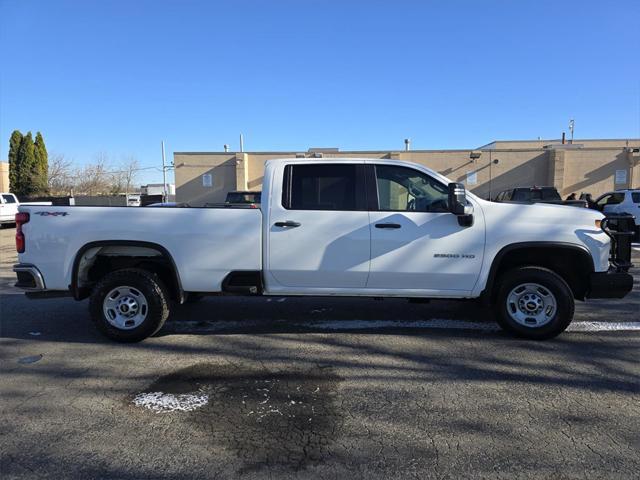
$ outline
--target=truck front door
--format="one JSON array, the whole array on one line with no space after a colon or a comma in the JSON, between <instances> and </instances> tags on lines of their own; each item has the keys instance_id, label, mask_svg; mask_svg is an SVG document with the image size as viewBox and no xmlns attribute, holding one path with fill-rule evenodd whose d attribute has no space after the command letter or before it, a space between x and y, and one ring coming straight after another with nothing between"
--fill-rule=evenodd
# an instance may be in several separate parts
<instances>
[{"instance_id":1,"label":"truck front door","mask_svg":"<svg viewBox=\"0 0 640 480\"><path fill-rule=\"evenodd\" d=\"M458 295L472 290L478 277L482 264L485 236L482 210L476 208L473 226L460 226L457 217L448 211L448 192L447 185L421 171L409 167L386 164L371 164L367 166L368 184L374 184L377 191L377 205L372 205L371 218L371 266L367 287L377 289L420 290L427 294L432 293Z\"/></svg>"},{"instance_id":2,"label":"truck front door","mask_svg":"<svg viewBox=\"0 0 640 480\"><path fill-rule=\"evenodd\" d=\"M274 182L282 182L283 190L282 198L270 198L269 223L266 269L269 289L303 293L309 289L364 288L369 271L370 247L370 223L366 203L364 183L364 163L347 163L341 162L315 163L294 163L286 166L274 177Z\"/></svg>"}]
</instances>

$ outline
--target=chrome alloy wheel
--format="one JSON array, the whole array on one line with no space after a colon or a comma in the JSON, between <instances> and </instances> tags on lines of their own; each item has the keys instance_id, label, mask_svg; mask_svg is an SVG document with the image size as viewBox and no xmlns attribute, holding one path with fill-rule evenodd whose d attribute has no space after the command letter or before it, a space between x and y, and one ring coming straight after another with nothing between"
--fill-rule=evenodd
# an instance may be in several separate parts
<instances>
[{"instance_id":1,"label":"chrome alloy wheel","mask_svg":"<svg viewBox=\"0 0 640 480\"><path fill-rule=\"evenodd\" d=\"M146 298L139 290L129 286L120 286L111 290L105 297L103 303L103 308L104 316L111 325L119 329L128 330L138 327L146 319L148 311L148 304Z\"/></svg>"},{"instance_id":2,"label":"chrome alloy wheel","mask_svg":"<svg viewBox=\"0 0 640 480\"><path fill-rule=\"evenodd\" d=\"M541 327L548 323L553 317L557 310L557 302L555 297L551 291L539 284L533 283L524 283L513 288L507 297L506 303L507 311L511 318L519 324L528 327Z\"/></svg>"}]
</instances>

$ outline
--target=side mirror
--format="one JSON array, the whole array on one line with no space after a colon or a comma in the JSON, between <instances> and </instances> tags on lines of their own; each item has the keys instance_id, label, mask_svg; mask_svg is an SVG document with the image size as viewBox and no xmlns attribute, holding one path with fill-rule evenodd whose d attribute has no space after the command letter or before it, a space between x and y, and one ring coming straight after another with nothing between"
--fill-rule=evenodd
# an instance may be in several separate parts
<instances>
[{"instance_id":1,"label":"side mirror","mask_svg":"<svg viewBox=\"0 0 640 480\"><path fill-rule=\"evenodd\" d=\"M466 198L466 192L463 184L459 183L448 183L448 199L449 211L455 215L465 215L465 207L467 203Z\"/></svg>"},{"instance_id":2,"label":"side mirror","mask_svg":"<svg viewBox=\"0 0 640 480\"><path fill-rule=\"evenodd\" d=\"M448 197L449 211L457 216L459 225L461 226L468 227L473 225L473 206L468 204L466 197L466 191L463 184L459 183L449 183L448 188Z\"/></svg>"}]
</instances>

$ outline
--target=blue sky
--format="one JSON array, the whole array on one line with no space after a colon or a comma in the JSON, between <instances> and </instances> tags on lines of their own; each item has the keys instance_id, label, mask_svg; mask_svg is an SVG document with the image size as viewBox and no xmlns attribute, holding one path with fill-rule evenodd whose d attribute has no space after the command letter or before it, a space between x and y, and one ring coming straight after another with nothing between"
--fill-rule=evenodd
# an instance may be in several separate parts
<instances>
[{"instance_id":1,"label":"blue sky","mask_svg":"<svg viewBox=\"0 0 640 480\"><path fill-rule=\"evenodd\" d=\"M576 119L576 138L640 138L640 38L637 25L640 12L639 1L414 1L194 1L138 0L66 1L0 0L0 157L6 158L10 133L13 129L42 131L50 152L60 153L80 164L105 151L115 164L131 154L145 167L160 165L160 140L165 140L169 157L173 151L219 151L226 142L236 151L240 131L245 134L245 150L305 150L309 147L332 146L348 149L401 149L407 136L415 149L474 148L495 139L558 138L572 116ZM138 178L143 182L161 180L161 173L147 169Z\"/></svg>"}]
</instances>

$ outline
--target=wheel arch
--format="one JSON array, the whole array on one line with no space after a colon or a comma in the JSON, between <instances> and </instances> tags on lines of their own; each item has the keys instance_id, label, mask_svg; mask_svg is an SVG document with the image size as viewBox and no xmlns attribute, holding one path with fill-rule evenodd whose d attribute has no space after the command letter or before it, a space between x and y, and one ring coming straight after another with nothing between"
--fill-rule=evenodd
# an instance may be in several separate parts
<instances>
[{"instance_id":1,"label":"wheel arch","mask_svg":"<svg viewBox=\"0 0 640 480\"><path fill-rule=\"evenodd\" d=\"M96 249L95 256L98 256L99 252L106 248L113 247L117 249L122 249L123 257L129 257L133 258L135 252L139 253L143 251L149 252L157 252L157 255L147 255L151 257L156 256L161 257L166 263L169 271L170 283L167 287L173 290L172 292L176 298L181 304L184 300L185 296L178 269L171 253L163 246L152 242L133 240L106 240L90 242L84 245L77 251L72 265L72 269L70 290L73 296L77 300L81 300L88 297L91 292L80 283L80 275L81 265L85 255L93 249ZM131 249L127 253L127 249Z\"/></svg>"},{"instance_id":2,"label":"wheel arch","mask_svg":"<svg viewBox=\"0 0 640 480\"><path fill-rule=\"evenodd\" d=\"M545 267L560 275L569 285L576 299L584 300L587 290L588 274L595 271L593 259L588 249L584 246L566 242L542 241L523 242L506 245L496 254L492 262L484 289L480 295L484 304L493 304L499 278L502 273L516 267L528 265Z\"/></svg>"}]
</instances>

